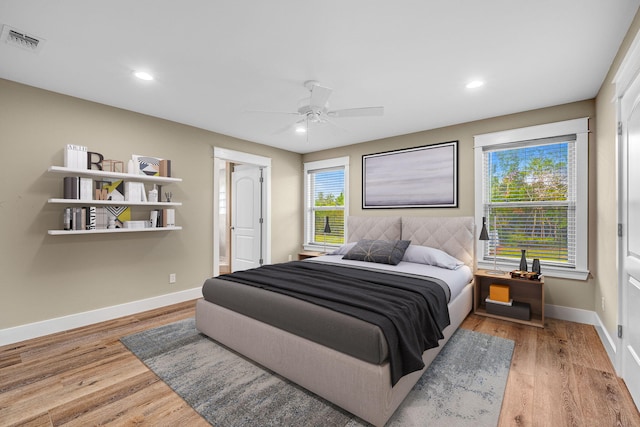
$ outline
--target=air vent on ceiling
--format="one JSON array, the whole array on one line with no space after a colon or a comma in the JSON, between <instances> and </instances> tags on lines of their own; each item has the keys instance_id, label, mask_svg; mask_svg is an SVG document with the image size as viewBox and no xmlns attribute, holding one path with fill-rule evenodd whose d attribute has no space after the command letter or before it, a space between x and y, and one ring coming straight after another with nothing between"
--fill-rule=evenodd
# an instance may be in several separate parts
<instances>
[{"instance_id":1,"label":"air vent on ceiling","mask_svg":"<svg viewBox=\"0 0 640 427\"><path fill-rule=\"evenodd\" d=\"M38 52L41 50L45 40L36 36L27 34L26 32L13 28L7 25L3 25L2 32L0 35L0 39L10 45L18 47L33 52Z\"/></svg>"}]
</instances>

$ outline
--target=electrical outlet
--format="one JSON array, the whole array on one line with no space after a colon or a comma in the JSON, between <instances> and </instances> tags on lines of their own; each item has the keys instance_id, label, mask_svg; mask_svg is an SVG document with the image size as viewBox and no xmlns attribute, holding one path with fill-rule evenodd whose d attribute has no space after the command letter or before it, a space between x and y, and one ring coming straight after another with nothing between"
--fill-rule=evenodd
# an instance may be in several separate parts
<instances>
[{"instance_id":1,"label":"electrical outlet","mask_svg":"<svg viewBox=\"0 0 640 427\"><path fill-rule=\"evenodd\" d=\"M169 273L169 283L171 284L176 283L176 275L175 273L171 273L170 275Z\"/></svg>"},{"instance_id":2,"label":"electrical outlet","mask_svg":"<svg viewBox=\"0 0 640 427\"><path fill-rule=\"evenodd\" d=\"M605 297L602 297L601 300L601 308L604 313L605 310Z\"/></svg>"}]
</instances>

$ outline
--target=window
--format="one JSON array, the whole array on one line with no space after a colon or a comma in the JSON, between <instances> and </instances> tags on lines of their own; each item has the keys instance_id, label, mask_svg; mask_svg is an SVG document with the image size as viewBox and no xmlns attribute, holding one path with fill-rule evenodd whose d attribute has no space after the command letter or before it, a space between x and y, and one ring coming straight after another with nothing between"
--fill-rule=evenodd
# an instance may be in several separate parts
<instances>
[{"instance_id":1,"label":"window","mask_svg":"<svg viewBox=\"0 0 640 427\"><path fill-rule=\"evenodd\" d=\"M487 219L490 241L478 243L478 264L482 267L489 267L496 260L506 272L517 268L522 248L526 251L529 266L534 258L540 259L544 275L580 279L587 279L588 172L588 118L475 136L476 198L476 223L481 225L483 216Z\"/></svg>"},{"instance_id":2,"label":"window","mask_svg":"<svg viewBox=\"0 0 640 427\"><path fill-rule=\"evenodd\" d=\"M345 243L345 219L347 215L348 197L348 173L349 157L344 157L333 159L304 163L305 179L305 226L304 247L308 249L322 250L325 248L336 247ZM328 217L330 232L325 234L325 225Z\"/></svg>"}]
</instances>

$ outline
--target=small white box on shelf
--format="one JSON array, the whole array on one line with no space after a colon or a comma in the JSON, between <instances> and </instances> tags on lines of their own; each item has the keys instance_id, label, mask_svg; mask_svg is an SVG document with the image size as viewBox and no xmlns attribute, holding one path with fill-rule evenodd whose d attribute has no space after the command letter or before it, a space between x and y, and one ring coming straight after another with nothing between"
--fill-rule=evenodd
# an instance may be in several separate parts
<instances>
[{"instance_id":1,"label":"small white box on shelf","mask_svg":"<svg viewBox=\"0 0 640 427\"><path fill-rule=\"evenodd\" d=\"M124 221L123 224L123 228L128 229L142 229L147 228L148 221Z\"/></svg>"}]
</instances>

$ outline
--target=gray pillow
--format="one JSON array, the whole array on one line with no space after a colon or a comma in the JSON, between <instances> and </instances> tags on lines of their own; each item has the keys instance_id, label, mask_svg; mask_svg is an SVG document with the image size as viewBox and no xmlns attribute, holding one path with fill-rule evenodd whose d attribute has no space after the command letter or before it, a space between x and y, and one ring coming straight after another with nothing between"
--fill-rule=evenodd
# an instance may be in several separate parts
<instances>
[{"instance_id":1,"label":"gray pillow","mask_svg":"<svg viewBox=\"0 0 640 427\"><path fill-rule=\"evenodd\" d=\"M411 241L407 240L386 241L384 240L370 240L364 239L357 242L357 244L343 256L343 259L380 263L393 265L397 265L402 259L405 252Z\"/></svg>"}]
</instances>

